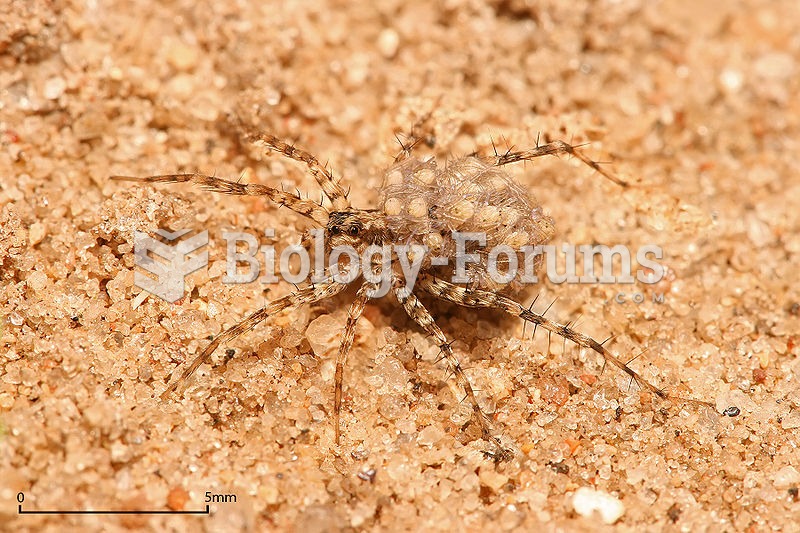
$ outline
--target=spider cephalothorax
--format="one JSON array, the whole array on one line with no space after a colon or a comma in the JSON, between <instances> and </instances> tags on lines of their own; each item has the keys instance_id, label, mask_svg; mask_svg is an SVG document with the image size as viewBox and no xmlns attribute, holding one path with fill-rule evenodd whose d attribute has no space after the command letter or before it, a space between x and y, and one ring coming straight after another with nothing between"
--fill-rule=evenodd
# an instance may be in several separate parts
<instances>
[{"instance_id":1,"label":"spider cephalothorax","mask_svg":"<svg viewBox=\"0 0 800 533\"><path fill-rule=\"evenodd\" d=\"M383 212L376 210L351 209L331 212L325 230L325 244L327 252L336 247L350 247L360 254L370 245L379 245L389 242L391 238L387 225L387 221Z\"/></svg>"},{"instance_id":2,"label":"spider cephalothorax","mask_svg":"<svg viewBox=\"0 0 800 533\"><path fill-rule=\"evenodd\" d=\"M463 391L484 437L503 450L479 404L469 381L442 330L416 295L420 293L466 307L499 309L602 355L605 361L617 366L640 385L662 399L672 396L651 384L595 340L536 312L512 298L517 278L499 283L487 276L486 248L502 245L516 253L523 247L547 242L554 234L553 221L527 192L503 171L503 165L547 155L569 153L621 186L626 186L565 142L555 141L524 151L511 151L491 157L465 156L438 167L434 159L420 160L410 155L414 142L405 145L385 175L378 209L368 210L353 208L340 184L315 157L271 135L245 132L246 139L305 164L320 186L331 207L267 185L245 184L199 174L175 174L137 178L116 176L112 179L145 182L191 182L211 191L236 195L264 196L308 218L324 230L326 254L338 247L350 247L359 255L373 245L419 245L428 249L414 280L404 278L405 272L393 266L387 269L372 264L372 269L390 277L388 286L410 318L436 341L449 371ZM217 347L248 331L273 314L301 305L316 302L342 292L350 282L360 280L360 287L350 308L336 359L334 393L334 424L336 443L340 438L339 417L341 408L344 365L354 339L356 325L368 301L380 295L377 282L361 275L344 282L329 269L325 278L273 301L216 337L163 392L161 397L165 399L201 365L209 360ZM475 245L476 259L462 282L447 281L457 253L453 231L482 232L486 242ZM433 257L446 260L433 262Z\"/></svg>"}]
</instances>

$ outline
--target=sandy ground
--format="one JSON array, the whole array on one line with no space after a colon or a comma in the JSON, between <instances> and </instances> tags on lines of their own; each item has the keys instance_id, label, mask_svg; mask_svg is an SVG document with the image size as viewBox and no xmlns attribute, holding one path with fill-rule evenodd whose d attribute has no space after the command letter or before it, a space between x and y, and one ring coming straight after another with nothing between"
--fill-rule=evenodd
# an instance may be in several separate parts
<instances>
[{"instance_id":1,"label":"sandy ground","mask_svg":"<svg viewBox=\"0 0 800 533\"><path fill-rule=\"evenodd\" d=\"M800 275L800 121L800 13L794 0L458 2L297 2L113 1L89 2L10 0L0 8L0 528L8 531L227 530L512 530L761 531L797 528L800 457ZM513 461L495 462L452 391L434 343L410 322L390 297L368 307L347 366L342 444L333 444L331 362L352 293L276 317L238 340L204 366L181 399L157 400L169 373L204 347L208 339L271 299L293 291L291 284L225 286L223 230L276 228L278 247L295 242L308 223L257 198L220 197L184 186L144 187L108 181L108 175L195 171L319 192L304 168L240 143L222 119L231 111L259 129L297 141L347 180L356 206L375 206L382 172L398 149L394 137L428 111L439 156L491 151L491 140L525 148L538 138L572 140L634 186L623 190L570 159L547 158L509 169L556 220L560 241L663 247L668 276L657 285L543 285L537 310L558 298L547 316L572 321L626 358L646 350L632 365L655 383L674 392L742 410L735 419L698 407L654 400L591 354L540 333L534 339L511 317L431 304L502 440L518 452ZM134 287L133 232L163 228L208 229L210 266L187 278L187 296L173 305ZM17 493L24 493L23 509L203 509L205 493L236 496L236 503L211 503L211 516L18 516ZM624 511L613 526L580 514L585 489L594 489Z\"/></svg>"}]
</instances>

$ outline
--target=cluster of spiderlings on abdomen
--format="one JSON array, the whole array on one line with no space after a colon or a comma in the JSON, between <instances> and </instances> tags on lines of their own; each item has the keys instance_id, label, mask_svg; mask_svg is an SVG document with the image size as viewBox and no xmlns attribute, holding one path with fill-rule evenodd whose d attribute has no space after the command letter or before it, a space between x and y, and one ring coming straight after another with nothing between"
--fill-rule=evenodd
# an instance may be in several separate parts
<instances>
[{"instance_id":1,"label":"cluster of spiderlings on abdomen","mask_svg":"<svg viewBox=\"0 0 800 533\"><path fill-rule=\"evenodd\" d=\"M429 249L421 268L449 278L455 270L456 244L452 231L483 233L487 241L483 247L478 242L466 240L465 252L477 254L480 262L467 264L466 273L469 287L485 290L513 292L520 287L521 277L525 272L523 248L547 243L553 236L555 231L552 219L544 213L534 198L499 167L476 156L467 156L447 162L441 169L433 158L423 161L413 157L403 159L387 170L381 191L379 208L386 214L388 226L396 243L424 245ZM490 250L499 245L505 245L517 252L517 275L507 283L499 282L490 275L488 258ZM500 274L505 274L507 266L506 254L499 254L496 268ZM430 261L432 256L449 258L448 266L432 267Z\"/></svg>"}]
</instances>

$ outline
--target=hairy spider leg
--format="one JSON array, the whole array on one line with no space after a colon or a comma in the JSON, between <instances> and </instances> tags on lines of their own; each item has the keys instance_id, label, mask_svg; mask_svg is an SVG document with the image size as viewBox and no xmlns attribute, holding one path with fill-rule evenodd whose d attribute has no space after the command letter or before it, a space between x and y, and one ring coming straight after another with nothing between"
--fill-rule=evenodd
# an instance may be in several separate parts
<instances>
[{"instance_id":1,"label":"hairy spider leg","mask_svg":"<svg viewBox=\"0 0 800 533\"><path fill-rule=\"evenodd\" d=\"M323 226L327 223L329 211L315 201L301 198L299 194L282 191L262 184L245 184L196 173L183 173L151 176L147 177L111 176L111 180L122 181L129 181L143 183L178 183L189 182L199 186L203 189L212 192L233 195L258 196L266 196L272 201L312 220Z\"/></svg>"},{"instance_id":2,"label":"hairy spider leg","mask_svg":"<svg viewBox=\"0 0 800 533\"><path fill-rule=\"evenodd\" d=\"M370 292L376 290L378 286L374 283L368 282L364 282L359 289L357 293L356 298L351 304L348 311L348 316L336 359L334 393L334 413L335 441L338 445L340 441L340 416L342 400L343 380L344 365L348 354L353 344L357 322L362 315L367 302L370 300Z\"/></svg>"},{"instance_id":3,"label":"hairy spider leg","mask_svg":"<svg viewBox=\"0 0 800 533\"><path fill-rule=\"evenodd\" d=\"M220 344L227 343L252 329L268 317L280 312L331 297L346 289L347 284L341 283L329 278L312 286L302 288L292 293L275 300L217 336L183 371L178 379L171 383L161 395L161 399L164 400L192 375L200 365L206 363ZM172 379L174 372L169 376L168 381Z\"/></svg>"},{"instance_id":4,"label":"hairy spider leg","mask_svg":"<svg viewBox=\"0 0 800 533\"><path fill-rule=\"evenodd\" d=\"M473 389L459 361L453 352L452 347L445 335L430 313L413 292L407 290L403 281L396 276L393 282L394 293L398 301L402 306L409 317L427 333L433 336L442 353L442 358L448 365L450 373L454 376L457 383L464 391L473 412L473 416L481 431L482 437L497 447L503 457L508 457L511 452L505 449L500 441L493 433L488 419L480 407Z\"/></svg>"},{"instance_id":5,"label":"hairy spider leg","mask_svg":"<svg viewBox=\"0 0 800 533\"><path fill-rule=\"evenodd\" d=\"M486 291L461 287L429 275L422 275L418 281L418 285L425 291L434 296L465 307L498 309L532 323L573 342L579 346L597 352L607 361L620 369L627 374L640 386L648 390L660 398L680 401L713 408L713 403L692 399L675 397L652 384L609 351L603 345L592 338L576 331L569 326L561 324L534 312L518 302L510 298Z\"/></svg>"},{"instance_id":6,"label":"hairy spider leg","mask_svg":"<svg viewBox=\"0 0 800 533\"><path fill-rule=\"evenodd\" d=\"M347 193L341 186L326 166L321 164L313 155L286 142L271 134L254 131L244 126L241 122L237 121L237 125L242 133L244 139L256 145L262 144L270 150L281 154L291 159L305 164L310 172L314 177L324 193L330 200L335 211L342 211L350 207L350 203L347 197Z\"/></svg>"},{"instance_id":7,"label":"hairy spider leg","mask_svg":"<svg viewBox=\"0 0 800 533\"><path fill-rule=\"evenodd\" d=\"M557 140L542 145L538 145L534 148L522 151L515 151L509 150L502 154L496 154L494 164L500 166L521 161L531 160L535 158L550 155L556 155L565 153L575 157L585 164L601 174L605 178L623 187L628 187L630 184L624 181L603 169L599 163L589 158L576 149L576 147L561 140Z\"/></svg>"},{"instance_id":8,"label":"hairy spider leg","mask_svg":"<svg viewBox=\"0 0 800 533\"><path fill-rule=\"evenodd\" d=\"M413 150L419 143L424 141L433 148L435 140L432 135L428 138L424 138L419 135L419 131L423 124L429 120L442 100L441 94L436 100L430 110L416 120L408 133L404 137L402 141L396 134L395 137L402 150L394 157L394 163L397 163L411 156Z\"/></svg>"}]
</instances>

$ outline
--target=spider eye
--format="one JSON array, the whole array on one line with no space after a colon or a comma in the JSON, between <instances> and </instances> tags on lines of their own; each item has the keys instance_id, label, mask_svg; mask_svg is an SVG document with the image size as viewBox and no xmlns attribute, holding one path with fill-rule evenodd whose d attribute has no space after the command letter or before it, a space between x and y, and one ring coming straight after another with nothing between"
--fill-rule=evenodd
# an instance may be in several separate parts
<instances>
[{"instance_id":1,"label":"spider eye","mask_svg":"<svg viewBox=\"0 0 800 533\"><path fill-rule=\"evenodd\" d=\"M360 231L360 229L356 226L350 226L348 230L348 234L353 237L355 237L359 235Z\"/></svg>"}]
</instances>

